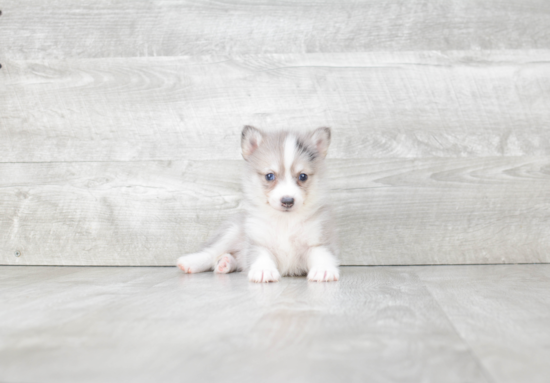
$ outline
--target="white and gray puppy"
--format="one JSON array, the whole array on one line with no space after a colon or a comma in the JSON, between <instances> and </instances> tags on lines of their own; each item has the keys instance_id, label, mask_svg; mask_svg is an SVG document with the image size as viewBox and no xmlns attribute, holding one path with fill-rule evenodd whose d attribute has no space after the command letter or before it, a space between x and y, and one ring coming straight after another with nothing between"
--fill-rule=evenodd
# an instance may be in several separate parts
<instances>
[{"instance_id":1,"label":"white and gray puppy","mask_svg":"<svg viewBox=\"0 0 550 383\"><path fill-rule=\"evenodd\" d=\"M255 282L277 282L281 275L292 276L307 275L308 280L320 282L338 280L339 276L333 227L324 187L325 159L331 139L330 128L320 128L308 133L278 132L268 133L246 125L242 132L242 154L246 162L242 185L244 195L243 212L223 225L218 232L201 251L180 257L177 262L178 267L188 274L214 270L217 274L247 270L249 280Z\"/></svg>"}]
</instances>

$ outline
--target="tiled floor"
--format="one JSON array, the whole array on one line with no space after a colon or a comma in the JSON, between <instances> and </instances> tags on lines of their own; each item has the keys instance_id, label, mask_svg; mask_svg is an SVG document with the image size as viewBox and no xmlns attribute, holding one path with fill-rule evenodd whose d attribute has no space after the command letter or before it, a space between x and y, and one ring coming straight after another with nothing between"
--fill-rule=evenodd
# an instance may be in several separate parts
<instances>
[{"instance_id":1,"label":"tiled floor","mask_svg":"<svg viewBox=\"0 0 550 383\"><path fill-rule=\"evenodd\" d=\"M309 283L303 278L284 278L279 284L249 284L244 274L216 275L211 273L184 275L175 268L87 267L0 267L0 382L203 382L207 381L258 382L550 382L550 265L484 266L346 267L342 267L341 282L323 284Z\"/></svg>"}]
</instances>

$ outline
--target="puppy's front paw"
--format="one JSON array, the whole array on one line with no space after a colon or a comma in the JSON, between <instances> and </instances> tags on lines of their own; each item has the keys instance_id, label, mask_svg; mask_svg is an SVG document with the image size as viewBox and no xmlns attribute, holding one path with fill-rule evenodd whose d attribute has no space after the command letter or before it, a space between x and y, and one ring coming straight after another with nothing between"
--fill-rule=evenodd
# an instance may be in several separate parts
<instances>
[{"instance_id":1,"label":"puppy's front paw","mask_svg":"<svg viewBox=\"0 0 550 383\"><path fill-rule=\"evenodd\" d=\"M249 271L248 277L251 282L262 283L274 282L278 282L280 278L280 273L275 269L254 269Z\"/></svg>"},{"instance_id":2,"label":"puppy's front paw","mask_svg":"<svg viewBox=\"0 0 550 383\"><path fill-rule=\"evenodd\" d=\"M339 272L338 268L334 267L313 267L308 273L307 277L309 281L320 282L338 281L339 277Z\"/></svg>"}]
</instances>

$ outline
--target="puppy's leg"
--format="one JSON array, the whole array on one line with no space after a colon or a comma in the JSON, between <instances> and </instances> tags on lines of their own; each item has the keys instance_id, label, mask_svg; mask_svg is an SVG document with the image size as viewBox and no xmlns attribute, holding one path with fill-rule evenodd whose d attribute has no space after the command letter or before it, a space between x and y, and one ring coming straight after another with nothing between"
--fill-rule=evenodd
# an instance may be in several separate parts
<instances>
[{"instance_id":1,"label":"puppy's leg","mask_svg":"<svg viewBox=\"0 0 550 383\"><path fill-rule=\"evenodd\" d=\"M249 281L258 283L277 282L280 278L280 274L278 270L273 256L266 248L261 247L257 247L252 250L256 256L250 268L248 275Z\"/></svg>"},{"instance_id":2,"label":"puppy's leg","mask_svg":"<svg viewBox=\"0 0 550 383\"><path fill-rule=\"evenodd\" d=\"M336 281L339 279L338 262L336 258L328 248L324 246L312 247L308 254L307 262L309 271L307 277L309 281L321 282Z\"/></svg>"},{"instance_id":3,"label":"puppy's leg","mask_svg":"<svg viewBox=\"0 0 550 383\"><path fill-rule=\"evenodd\" d=\"M235 271L238 267L236 259L229 253L239 253L242 242L241 225L237 222L228 222L220 228L218 232L207 244L204 249L199 252L180 257L177 262L177 266L186 273L196 273L213 270L216 266L215 272L220 272L225 273ZM223 259L225 260L225 264L219 268Z\"/></svg>"},{"instance_id":4,"label":"puppy's leg","mask_svg":"<svg viewBox=\"0 0 550 383\"><path fill-rule=\"evenodd\" d=\"M214 263L212 254L205 250L203 251L186 255L181 257L177 260L177 265L180 269L186 273L197 273L212 270L213 264Z\"/></svg>"}]
</instances>

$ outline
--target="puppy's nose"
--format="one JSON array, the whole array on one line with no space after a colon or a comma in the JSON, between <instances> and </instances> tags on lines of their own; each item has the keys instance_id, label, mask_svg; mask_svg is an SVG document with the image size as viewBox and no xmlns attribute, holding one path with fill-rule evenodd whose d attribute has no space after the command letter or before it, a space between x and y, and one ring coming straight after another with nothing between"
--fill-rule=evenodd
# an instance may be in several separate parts
<instances>
[{"instance_id":1,"label":"puppy's nose","mask_svg":"<svg viewBox=\"0 0 550 383\"><path fill-rule=\"evenodd\" d=\"M288 208L292 207L294 203L294 199L295 198L286 196L281 198L281 202L283 207Z\"/></svg>"}]
</instances>

